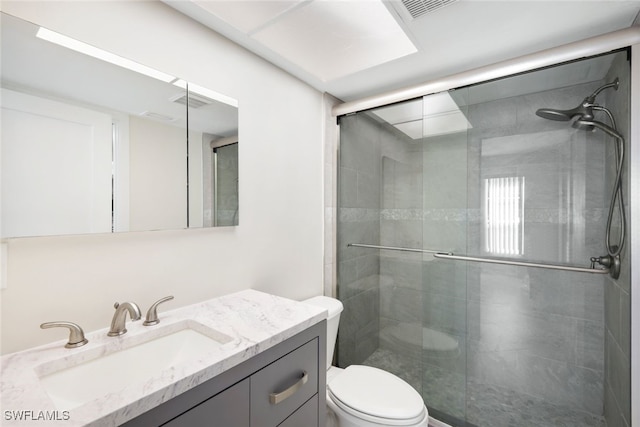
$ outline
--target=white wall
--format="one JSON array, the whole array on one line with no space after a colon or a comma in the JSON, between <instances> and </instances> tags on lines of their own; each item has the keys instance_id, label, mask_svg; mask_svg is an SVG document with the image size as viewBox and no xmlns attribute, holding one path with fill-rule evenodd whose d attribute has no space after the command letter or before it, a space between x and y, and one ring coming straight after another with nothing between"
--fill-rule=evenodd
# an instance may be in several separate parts
<instances>
[{"instance_id":1,"label":"white wall","mask_svg":"<svg viewBox=\"0 0 640 427\"><path fill-rule=\"evenodd\" d=\"M253 288L296 299L322 294L323 254L323 117L322 94L243 49L158 2L40 2L2 1L3 11L79 39L236 98L239 102L240 170L239 182L241 220L239 227L97 235L16 239L8 242L7 289L1 290L2 324L2 352L7 353L66 337L66 331L40 330L39 324L46 321L67 320L78 322L87 332L109 326L115 301L136 301L144 311L156 299L171 294L177 298L164 308L173 308L246 288Z\"/></svg>"},{"instance_id":2,"label":"white wall","mask_svg":"<svg viewBox=\"0 0 640 427\"><path fill-rule=\"evenodd\" d=\"M129 124L130 168L130 231L176 229L187 227L187 212L185 208L187 199L185 129L167 125L131 115Z\"/></svg>"},{"instance_id":3,"label":"white wall","mask_svg":"<svg viewBox=\"0 0 640 427\"><path fill-rule=\"evenodd\" d=\"M2 162L2 229L0 235L4 237L58 235L56 234L109 232L111 228L111 117L104 113L2 88L2 119L1 136L3 157Z\"/></svg>"}]
</instances>

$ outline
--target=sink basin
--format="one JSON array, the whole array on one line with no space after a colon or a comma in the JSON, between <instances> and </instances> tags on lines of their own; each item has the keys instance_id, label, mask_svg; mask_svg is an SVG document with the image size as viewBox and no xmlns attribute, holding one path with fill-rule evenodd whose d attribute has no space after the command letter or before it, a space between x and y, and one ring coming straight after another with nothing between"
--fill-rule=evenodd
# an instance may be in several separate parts
<instances>
[{"instance_id":1,"label":"sink basin","mask_svg":"<svg viewBox=\"0 0 640 427\"><path fill-rule=\"evenodd\" d=\"M58 409L70 410L91 401L119 391L132 384L141 383L159 376L162 371L188 362L192 362L230 341L231 337L221 334L216 334L216 339L192 329L187 328L87 361L56 372L41 376L40 382Z\"/></svg>"}]
</instances>

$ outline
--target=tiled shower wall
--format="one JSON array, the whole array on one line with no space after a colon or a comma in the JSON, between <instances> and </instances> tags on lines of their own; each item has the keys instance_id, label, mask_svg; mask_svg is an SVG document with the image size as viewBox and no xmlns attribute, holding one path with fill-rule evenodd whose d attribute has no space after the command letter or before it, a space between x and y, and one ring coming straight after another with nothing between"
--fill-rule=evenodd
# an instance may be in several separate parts
<instances>
[{"instance_id":1,"label":"tiled shower wall","mask_svg":"<svg viewBox=\"0 0 640 427\"><path fill-rule=\"evenodd\" d=\"M378 348L394 344L384 340L389 337L381 332L381 328L409 320L420 326L422 308L420 303L422 267L421 257L398 256L392 252L361 248L347 248L347 243L357 243L411 247L421 247L422 219L422 169L421 146L393 128L388 127L365 115L342 120L340 137L350 142L341 146L338 236L339 284L338 295L345 305L339 339L339 366L345 366L355 363L361 363ZM406 351L413 349L405 346Z\"/></svg>"},{"instance_id":2,"label":"tiled shower wall","mask_svg":"<svg viewBox=\"0 0 640 427\"><path fill-rule=\"evenodd\" d=\"M237 225L239 221L238 202L238 170L239 166L238 157L238 144L233 144L218 150L218 184L217 189L218 193L217 197L218 201L217 211L218 219L218 225L225 226Z\"/></svg>"},{"instance_id":3,"label":"tiled shower wall","mask_svg":"<svg viewBox=\"0 0 640 427\"><path fill-rule=\"evenodd\" d=\"M343 366L361 363L378 347L380 290L379 285L379 259L377 250L357 248L348 248L346 244L355 243L379 245L380 239L380 225L379 221L381 170L381 134L377 124L366 116L350 117L341 122L341 139L350 141L340 147L339 187L338 196L339 201L337 231L338 239L337 246L339 297L345 306L341 317L338 344L338 365Z\"/></svg>"},{"instance_id":4,"label":"tiled shower wall","mask_svg":"<svg viewBox=\"0 0 640 427\"><path fill-rule=\"evenodd\" d=\"M631 261L629 239L631 229L627 223L627 242L621 256L622 266L620 277L616 280L609 277L605 278L605 367L604 412L608 427L629 427L631 423L630 391L631 370L630 366L631 354L631 301L630 292L631 288L630 267ZM605 80L609 82L613 81L616 77L620 79L620 86L617 91L607 90L604 104L610 108L617 122L618 129L625 137L625 151L627 159L624 170L628 171L629 136L630 132L629 65L628 58L622 54L614 62ZM606 184L607 192L612 187L615 177L615 170L613 166L616 162L613 138L606 138L605 142L607 149L607 163ZM623 190L627 219L630 218L628 202L629 198L629 178L627 172L623 176ZM612 235L616 237L620 223L616 221L616 231Z\"/></svg>"},{"instance_id":5,"label":"tiled shower wall","mask_svg":"<svg viewBox=\"0 0 640 427\"><path fill-rule=\"evenodd\" d=\"M238 225L239 221L238 198L238 144L234 144L223 149L219 156L218 170L219 178L217 191L218 203L217 209L218 221L218 226ZM210 144L218 138L208 134L203 134L201 147L202 151L202 182L203 226L212 228L216 214L214 210L214 184L213 151Z\"/></svg>"},{"instance_id":6,"label":"tiled shower wall","mask_svg":"<svg viewBox=\"0 0 640 427\"><path fill-rule=\"evenodd\" d=\"M423 376L422 381L423 395L433 409L461 420L466 420L467 382L467 340L467 263L455 261L440 261L427 256L423 264L423 293L422 302L423 324L427 331L436 331L443 333L457 344L457 348L445 352L423 349ZM423 160L424 202L423 237L425 248L458 254L467 254L468 210L467 206L469 159L475 155L468 148L468 132L426 138L424 142L422 156Z\"/></svg>"},{"instance_id":7,"label":"tiled shower wall","mask_svg":"<svg viewBox=\"0 0 640 427\"><path fill-rule=\"evenodd\" d=\"M380 307L381 315L380 348L402 354L408 366L395 372L420 391L421 387L420 371L422 354L420 350L422 337L421 330L423 313L422 300L422 256L418 254L392 251L380 251ZM382 175L381 211L380 216L381 244L385 246L408 248L422 248L423 209L422 148L422 141L412 139L394 129L388 129L381 153Z\"/></svg>"}]
</instances>

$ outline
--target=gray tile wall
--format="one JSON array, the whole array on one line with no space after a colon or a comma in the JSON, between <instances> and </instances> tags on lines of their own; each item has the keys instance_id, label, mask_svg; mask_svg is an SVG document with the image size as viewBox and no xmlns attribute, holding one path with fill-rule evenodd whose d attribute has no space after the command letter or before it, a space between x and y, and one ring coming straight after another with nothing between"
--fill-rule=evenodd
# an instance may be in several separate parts
<instances>
[{"instance_id":1,"label":"gray tile wall","mask_svg":"<svg viewBox=\"0 0 640 427\"><path fill-rule=\"evenodd\" d=\"M394 335L380 330L400 323L421 324L421 301L422 265L420 257L398 256L392 252L345 247L349 243L360 243L410 247L421 247L422 231L422 170L421 147L403 134L364 114L342 118L341 126L340 175L338 221L338 293L345 306L339 338L338 360L340 367L362 362L378 348L404 346L403 352L414 353L416 363L420 362L420 345L396 340Z\"/></svg>"},{"instance_id":2,"label":"gray tile wall","mask_svg":"<svg viewBox=\"0 0 640 427\"><path fill-rule=\"evenodd\" d=\"M394 129L390 129L385 132L384 142L381 147L382 163L381 237L381 245L410 248L422 248L422 219L424 190L423 185L422 145L420 140L414 141L406 135ZM418 254L387 251L381 251L380 262L380 348L403 356L405 361L415 367L421 366L422 282L422 257ZM405 378L420 391L422 386L420 378L407 378L398 366L391 371ZM418 373L420 369L413 369L413 373Z\"/></svg>"},{"instance_id":3,"label":"gray tile wall","mask_svg":"<svg viewBox=\"0 0 640 427\"><path fill-rule=\"evenodd\" d=\"M631 322L630 310L631 304L630 292L631 288L630 269L631 258L628 243L621 254L622 266L620 277L616 280L609 278L605 279L605 366L604 411L608 427L629 427L631 418L630 380L631 376L630 368ZM629 63L624 52L614 62L605 80L607 82L613 81L617 76L620 80L620 85L617 91L610 89L601 94L604 104L610 108L616 120L618 129L626 139L625 152L629 153L630 145L628 139L630 127L630 101L629 96L630 74ZM616 170L613 166L616 162L613 138L607 138L603 143L606 147L606 187L608 192L613 185ZM629 208L627 203L629 196L628 166L624 166L623 191L627 216L629 219ZM618 236L619 224L616 217L616 228L612 236ZM627 229L627 238L631 230ZM608 209L608 199L606 205Z\"/></svg>"},{"instance_id":4,"label":"gray tile wall","mask_svg":"<svg viewBox=\"0 0 640 427\"><path fill-rule=\"evenodd\" d=\"M423 267L422 310L424 331L442 333L458 344L456 351L439 351L425 345L422 351L423 365L423 394L430 407L462 420L466 419L466 350L467 308L466 301L467 275L465 263L438 260L426 255ZM462 254L467 253L468 215L467 203L468 183L468 160L474 155L468 149L467 133L463 132L425 139L422 152L424 167L423 179L424 193L423 239L425 248Z\"/></svg>"},{"instance_id":5,"label":"gray tile wall","mask_svg":"<svg viewBox=\"0 0 640 427\"><path fill-rule=\"evenodd\" d=\"M218 203L217 208L218 226L227 226L238 225L239 221L238 202L238 170L239 166L238 157L238 144L229 145L218 150L218 172L217 199Z\"/></svg>"},{"instance_id":6,"label":"gray tile wall","mask_svg":"<svg viewBox=\"0 0 640 427\"><path fill-rule=\"evenodd\" d=\"M355 115L342 118L340 128L340 149L337 233L337 284L338 296L344 305L338 338L337 359L338 366L345 366L362 363L378 346L380 315L379 256L377 250L358 248L348 248L347 243L357 243L378 245L380 241L380 234L381 154L381 127L373 120L365 115Z\"/></svg>"}]
</instances>

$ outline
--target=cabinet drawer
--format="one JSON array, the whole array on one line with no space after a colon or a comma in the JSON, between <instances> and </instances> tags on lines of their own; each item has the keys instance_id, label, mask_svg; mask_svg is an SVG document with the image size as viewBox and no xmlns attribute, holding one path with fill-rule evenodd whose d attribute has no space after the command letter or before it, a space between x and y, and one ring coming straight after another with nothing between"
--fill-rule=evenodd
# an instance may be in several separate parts
<instances>
[{"instance_id":1,"label":"cabinet drawer","mask_svg":"<svg viewBox=\"0 0 640 427\"><path fill-rule=\"evenodd\" d=\"M272 427L277 425L318 392L318 338L310 341L267 366L251 376L251 427Z\"/></svg>"},{"instance_id":2,"label":"cabinet drawer","mask_svg":"<svg viewBox=\"0 0 640 427\"><path fill-rule=\"evenodd\" d=\"M249 426L249 403L247 399L250 389L250 379L245 380L223 391L163 425L163 427L208 426L214 427Z\"/></svg>"},{"instance_id":3,"label":"cabinet drawer","mask_svg":"<svg viewBox=\"0 0 640 427\"><path fill-rule=\"evenodd\" d=\"M282 422L278 427L318 427L318 396L317 394L308 401L294 413Z\"/></svg>"}]
</instances>

